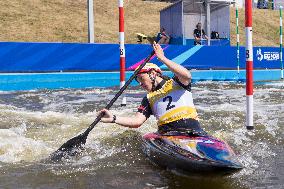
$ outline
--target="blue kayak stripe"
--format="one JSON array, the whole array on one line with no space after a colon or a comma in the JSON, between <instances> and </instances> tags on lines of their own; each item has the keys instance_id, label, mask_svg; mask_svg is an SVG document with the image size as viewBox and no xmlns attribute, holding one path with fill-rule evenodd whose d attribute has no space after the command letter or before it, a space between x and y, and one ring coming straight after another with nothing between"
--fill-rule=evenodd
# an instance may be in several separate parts
<instances>
[{"instance_id":1,"label":"blue kayak stripe","mask_svg":"<svg viewBox=\"0 0 284 189\"><path fill-rule=\"evenodd\" d=\"M178 64L181 64L193 55L203 47L200 45L196 45L198 46L195 46L186 51L178 56L172 59L172 61ZM159 66L163 69L164 68L168 68L164 65L161 65L163 66Z\"/></svg>"}]
</instances>

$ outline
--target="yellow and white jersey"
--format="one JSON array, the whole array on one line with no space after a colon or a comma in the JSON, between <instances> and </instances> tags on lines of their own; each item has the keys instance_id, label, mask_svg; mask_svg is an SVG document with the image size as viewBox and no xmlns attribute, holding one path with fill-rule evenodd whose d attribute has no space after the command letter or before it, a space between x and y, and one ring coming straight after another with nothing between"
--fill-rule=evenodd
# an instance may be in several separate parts
<instances>
[{"instance_id":1,"label":"yellow and white jersey","mask_svg":"<svg viewBox=\"0 0 284 189\"><path fill-rule=\"evenodd\" d=\"M147 97L149 101L153 114L158 121L158 126L182 119L192 118L198 120L197 113L195 107L193 103L192 93L185 89L172 79L170 79L165 83L161 89L155 91L148 94Z\"/></svg>"}]
</instances>

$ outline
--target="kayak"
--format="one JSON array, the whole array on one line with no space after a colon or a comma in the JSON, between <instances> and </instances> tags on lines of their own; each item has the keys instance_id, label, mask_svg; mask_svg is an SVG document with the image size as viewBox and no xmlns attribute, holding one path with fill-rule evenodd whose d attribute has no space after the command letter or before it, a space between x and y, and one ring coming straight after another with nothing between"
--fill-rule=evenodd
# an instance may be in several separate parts
<instances>
[{"instance_id":1,"label":"kayak","mask_svg":"<svg viewBox=\"0 0 284 189\"><path fill-rule=\"evenodd\" d=\"M243 165L237 160L237 157L234 152L227 143L221 140L211 136L207 135L202 136L194 135L163 135L156 133L148 133L142 137L142 149L145 154L153 163L165 168L173 169L192 172L208 172L223 171L227 172L236 171L242 169Z\"/></svg>"}]
</instances>

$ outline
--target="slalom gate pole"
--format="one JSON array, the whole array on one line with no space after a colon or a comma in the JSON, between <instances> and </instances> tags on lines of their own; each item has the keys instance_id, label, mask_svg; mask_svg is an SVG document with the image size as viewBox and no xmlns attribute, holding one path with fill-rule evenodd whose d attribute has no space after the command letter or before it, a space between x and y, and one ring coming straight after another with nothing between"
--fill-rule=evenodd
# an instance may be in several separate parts
<instances>
[{"instance_id":1,"label":"slalom gate pole","mask_svg":"<svg viewBox=\"0 0 284 189\"><path fill-rule=\"evenodd\" d=\"M281 5L279 9L280 13L280 56L281 72L281 79L283 79L283 51L282 53L283 49L283 31L282 27L283 29L282 24L282 8L283 8Z\"/></svg>"},{"instance_id":2,"label":"slalom gate pole","mask_svg":"<svg viewBox=\"0 0 284 189\"><path fill-rule=\"evenodd\" d=\"M123 0L119 0L119 35L120 53L120 88L122 88L125 84L125 42L124 25L124 13ZM122 98L121 106L126 106L126 97L123 93Z\"/></svg>"},{"instance_id":3,"label":"slalom gate pole","mask_svg":"<svg viewBox=\"0 0 284 189\"><path fill-rule=\"evenodd\" d=\"M94 0L88 0L88 42L90 43L94 43L94 14L93 7L94 9L93 1Z\"/></svg>"},{"instance_id":4,"label":"slalom gate pole","mask_svg":"<svg viewBox=\"0 0 284 189\"><path fill-rule=\"evenodd\" d=\"M245 17L246 37L246 111L246 127L249 131L250 130L254 129L253 120L253 53L252 34L252 0L246 0L245 3Z\"/></svg>"},{"instance_id":5,"label":"slalom gate pole","mask_svg":"<svg viewBox=\"0 0 284 189\"><path fill-rule=\"evenodd\" d=\"M238 8L236 5L236 29L237 43L237 70L239 75L239 66L240 68L239 62L240 64L239 59L240 52L239 47L239 21L238 12Z\"/></svg>"}]
</instances>

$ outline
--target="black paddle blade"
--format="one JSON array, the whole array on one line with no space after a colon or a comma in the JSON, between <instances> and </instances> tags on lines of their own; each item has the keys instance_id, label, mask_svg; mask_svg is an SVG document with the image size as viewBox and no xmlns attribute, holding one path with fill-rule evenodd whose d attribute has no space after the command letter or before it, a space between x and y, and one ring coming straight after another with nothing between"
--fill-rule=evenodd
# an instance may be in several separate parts
<instances>
[{"instance_id":1,"label":"black paddle blade","mask_svg":"<svg viewBox=\"0 0 284 189\"><path fill-rule=\"evenodd\" d=\"M83 133L69 140L61 146L58 150L54 152L50 155L50 159L53 161L61 161L63 157L67 158L71 156L73 156L77 154L81 151L82 148L80 147L86 143L87 135L84 133Z\"/></svg>"}]
</instances>

